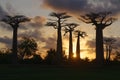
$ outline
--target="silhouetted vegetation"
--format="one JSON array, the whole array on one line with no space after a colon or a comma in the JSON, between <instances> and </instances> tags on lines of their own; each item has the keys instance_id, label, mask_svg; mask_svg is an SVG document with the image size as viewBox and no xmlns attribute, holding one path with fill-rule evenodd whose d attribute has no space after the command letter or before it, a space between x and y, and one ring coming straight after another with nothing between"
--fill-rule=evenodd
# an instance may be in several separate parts
<instances>
[{"instance_id":1,"label":"silhouetted vegetation","mask_svg":"<svg viewBox=\"0 0 120 80\"><path fill-rule=\"evenodd\" d=\"M17 9L19 7L18 3L16 3L17 0L3 0L3 3L2 0L0 2L2 2L2 3L0 3L0 18L3 23L6 23L1 25L0 26L3 26L1 29L5 26L10 26L12 29L13 30L13 34L12 34L12 45L7 45L10 42L8 40L11 40L11 37L8 37L6 38L6 33L3 35L4 32L2 34L0 38L0 47L8 47L8 48L0 49L0 80L120 80L120 37L117 38L116 37L110 37L108 38L103 36L103 30L113 24L116 20L113 16L111 12L97 12L98 10L96 10L96 9L102 9L100 11L103 11L103 8L104 10L109 10L114 11L114 14L117 15L118 18L118 14L120 14L119 8L120 6L118 6L120 3L116 4L117 6L115 6L115 3L119 2L120 0L106 0L106 1L102 2L103 0L100 2L100 0L71 0L71 2L67 3L70 0L56 0L57 2L60 2L60 4L55 2L55 0L39 0L40 1L40 4L42 3L42 6L46 8L50 8L52 10L58 11L58 12L52 12L49 15L52 18L48 19L42 16L36 16L34 14L38 14L40 11L38 11L36 12L36 9L35 10L33 10L34 8L32 4L35 4L30 2L31 5L28 4L29 6L28 7L32 8L32 11L34 11L34 12L29 14L29 16L32 16L33 18L29 18L23 15L14 15L14 14L16 14L16 11L15 12L11 12L11 11L14 11L14 8L13 9L11 7L10 4L13 4L14 2L15 1L15 4L13 6L18 6L15 8L16 10L19 10L19 9ZM73 15L73 17L78 17L78 14L83 14L82 16L80 16L79 20L87 24L92 24L92 26L95 26L95 31L97 32L95 33L95 39L91 40L91 37L93 37L93 36L91 36L91 30L90 30L90 36L80 45L81 42L81 38L84 38L88 36L87 32L81 31L80 27L78 27L79 25L78 23L77 20L74 19L74 20L70 19L72 16L69 15ZM54 32L52 32L52 30L49 30L45 28L46 26L52 26L54 29L56 29L57 33L57 36L54 35ZM27 25L28 28L24 28L25 29L25 31L22 30L20 31L20 35L18 36L18 29L20 27L20 24L22 24L22 26L26 26ZM20 8L20 11L27 10L28 9L23 6ZM77 41L76 41L76 46L73 45L73 44L75 41L73 41L73 36ZM73 55L74 54L74 47L76 47L76 56ZM67 38L61 38L64 36L68 33L69 36L67 36ZM22 37L24 34L32 37ZM89 58L94 58L94 56L92 56L96 54L96 58L93 60ZM88 13L88 11L94 10L95 12ZM21 0L27 2L27 1L34 1L34 0ZM22 24L22 23L30 21L29 23L26 24ZM9 16L9 14L11 14L15 16ZM66 33L64 35L62 35L62 32ZM7 36L11 36L10 34L7 34ZM107 1L111 1L107 4ZM62 12L59 12L60 10L63 10ZM63 12L63 11L69 11L66 13L66 12ZM95 44L94 44L94 40L96 40ZM67 44L67 41L69 42L69 45ZM43 12L46 12L46 11L42 10ZM87 26L83 24L82 26ZM62 43L63 40L64 39L64 43ZM69 48L68 52L66 51ZM3 5L7 3L7 5ZM63 4L61 8L61 4ZM21 10L21 8L23 8L23 10ZM88 14L84 14L84 13L88 13ZM3 15L8 14L6 16ZM42 14L42 15L46 15L46 14ZM81 45L83 49L81 49ZM55 42L56 39L58 40ZM22 2L19 0L19 2ZM7 3L7 1L10 1ZM112 1L114 4L112 4ZM93 9L93 8L96 8L96 9ZM26 14L26 11L25 11L25 14ZM118 23L117 23L117 26L118 26ZM8 24L8 25L5 25L5 24ZM82 53L82 56L81 56L81 53ZM88 56L88 57L85 57L85 56ZM84 30L84 28L82 27L83 29ZM99 4L99 2L101 3ZM107 5L105 6L105 4ZM37 8L37 6L35 8ZM72 9L74 9L73 11ZM27 12L29 12L29 10ZM1 19L2 17L3 19ZM44 25L44 27L42 27ZM77 28L77 30L75 30ZM87 29L86 31L88 31ZM83 45L85 43L85 45ZM89 54L90 56L88 56ZM84 59L83 57L85 57ZM73 1L73 4L72 4ZM3 6L3 9L2 9ZM87 8L90 7L90 8ZM90 10L87 10L90 9ZM79 11L76 11L79 10ZM9 32L6 32L9 33ZM114 36L114 35L111 35Z\"/></svg>"},{"instance_id":2,"label":"silhouetted vegetation","mask_svg":"<svg viewBox=\"0 0 120 80\"><path fill-rule=\"evenodd\" d=\"M72 36L72 32L74 31L74 27L75 28L79 25L75 23L67 23L65 29L64 28L65 34L64 35L69 32L69 60L72 60L73 58L73 45Z\"/></svg>"},{"instance_id":3,"label":"silhouetted vegetation","mask_svg":"<svg viewBox=\"0 0 120 80\"><path fill-rule=\"evenodd\" d=\"M51 49L47 51L47 56L45 58L45 63L50 64L55 64L56 61L55 56L56 58L56 53L55 49Z\"/></svg>"},{"instance_id":4,"label":"silhouetted vegetation","mask_svg":"<svg viewBox=\"0 0 120 80\"><path fill-rule=\"evenodd\" d=\"M104 38L104 43L106 51L106 61L110 62L108 61L110 61L111 53L113 48L113 44L114 44L116 40L111 38Z\"/></svg>"},{"instance_id":5,"label":"silhouetted vegetation","mask_svg":"<svg viewBox=\"0 0 120 80\"><path fill-rule=\"evenodd\" d=\"M55 49L51 49L46 52L47 54L47 56L43 58L35 52L38 50L38 46L36 40L32 38L23 37L19 43L18 45L17 42L17 31L20 23L28 21L30 21L30 19L24 16L19 15L15 16L6 16L2 21L10 25L13 29L13 40L12 49L10 50L1 50L0 53L0 63L17 63L17 62L21 64L41 64L54 65L58 64L65 65L71 64L72 65L76 65L77 63L77 66L82 65L90 65L96 63L103 64L104 60L103 39L103 31L106 27L111 25L116 19L112 18L110 14L111 14L110 12L106 12L94 13L87 14L83 16L79 19L88 24L91 23L93 24L91 25L95 25L96 33L96 60L91 61L89 58L81 59L80 56L80 37L83 38L87 36L86 32L78 30L74 31L74 29L79 25L75 23L70 23L66 22L68 18L72 17L66 14L68 13L59 13L53 12L49 15L53 18L51 19L47 19L49 20L46 24L47 26L51 26L55 28L53 29L57 29L57 40L56 51ZM106 61L109 61L109 64L114 64L115 62L119 62L120 58L119 55L119 51L116 50L115 57L115 58L112 62L110 59L111 54L113 46L112 48L112 46L114 42L114 40L109 38L104 40L104 43L106 51ZM64 29L65 33L65 34L69 32L69 55L67 56L65 52L62 48L62 28ZM73 53L72 34L73 30L75 33L76 38L77 36L76 54L76 58L73 58ZM72 64L71 62L72 60Z\"/></svg>"},{"instance_id":6,"label":"silhouetted vegetation","mask_svg":"<svg viewBox=\"0 0 120 80\"><path fill-rule=\"evenodd\" d=\"M22 64L43 64L43 60L40 55L34 54L32 57L32 58L19 59L19 63Z\"/></svg>"},{"instance_id":7,"label":"silhouetted vegetation","mask_svg":"<svg viewBox=\"0 0 120 80\"><path fill-rule=\"evenodd\" d=\"M37 64L42 63L43 60L40 55L37 55L36 52L38 48L37 43L33 38L23 37L18 46L18 50L19 62L22 63L33 64Z\"/></svg>"},{"instance_id":8,"label":"silhouetted vegetation","mask_svg":"<svg viewBox=\"0 0 120 80\"><path fill-rule=\"evenodd\" d=\"M0 52L0 64L8 64L12 63L12 57L11 50L9 49L1 49Z\"/></svg>"},{"instance_id":9,"label":"silhouetted vegetation","mask_svg":"<svg viewBox=\"0 0 120 80\"><path fill-rule=\"evenodd\" d=\"M32 38L23 37L19 45L18 44L18 49L19 55L21 59L24 59L25 57L28 58L36 54L36 52L38 48L37 42Z\"/></svg>"},{"instance_id":10,"label":"silhouetted vegetation","mask_svg":"<svg viewBox=\"0 0 120 80\"><path fill-rule=\"evenodd\" d=\"M88 24L92 23L90 24L95 25L96 35L96 60L99 64L103 64L104 60L104 56L103 43L103 30L107 27L111 25L116 19L111 17L111 12L101 12L97 13L90 13L83 16L81 16L80 20L81 20L86 23Z\"/></svg>"},{"instance_id":11,"label":"silhouetted vegetation","mask_svg":"<svg viewBox=\"0 0 120 80\"><path fill-rule=\"evenodd\" d=\"M76 29L75 34L77 38L76 53L76 56L77 60L81 60L80 53L80 37L83 38L87 36L86 32L78 30L77 31Z\"/></svg>"},{"instance_id":12,"label":"silhouetted vegetation","mask_svg":"<svg viewBox=\"0 0 120 80\"><path fill-rule=\"evenodd\" d=\"M13 59L13 63L15 63L16 65L17 61L17 35L19 24L23 22L30 21L28 20L30 19L25 16L21 15L11 16L8 15L3 19L1 21L5 22L5 23L10 25L12 27L13 31L13 36L12 49Z\"/></svg>"},{"instance_id":13,"label":"silhouetted vegetation","mask_svg":"<svg viewBox=\"0 0 120 80\"><path fill-rule=\"evenodd\" d=\"M62 27L64 27L66 25L64 24L67 18L70 18L71 16L67 15L67 13L55 13L55 12L53 12L49 15L54 18L53 19L49 19L51 21L47 22L47 24L45 25L54 27L55 29L57 29L57 48L56 48L56 53L57 55L56 55L57 62L58 64L62 62L62 59L63 59L62 51L64 50L62 49L62 36L61 36L61 29L62 29ZM55 18L55 19L54 19Z\"/></svg>"}]
</instances>

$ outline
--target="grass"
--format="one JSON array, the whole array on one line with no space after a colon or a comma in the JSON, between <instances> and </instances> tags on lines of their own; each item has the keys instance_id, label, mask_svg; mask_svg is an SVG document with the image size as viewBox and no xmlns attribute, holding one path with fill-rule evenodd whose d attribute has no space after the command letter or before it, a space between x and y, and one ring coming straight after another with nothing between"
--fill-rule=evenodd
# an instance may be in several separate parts
<instances>
[{"instance_id":1,"label":"grass","mask_svg":"<svg viewBox=\"0 0 120 80\"><path fill-rule=\"evenodd\" d=\"M63 66L65 67L61 66L63 67L53 66L37 65L0 65L0 80L120 80L120 69L119 69L120 67L118 66L108 67L110 66L106 67L96 67L98 68L92 67L69 67Z\"/></svg>"}]
</instances>

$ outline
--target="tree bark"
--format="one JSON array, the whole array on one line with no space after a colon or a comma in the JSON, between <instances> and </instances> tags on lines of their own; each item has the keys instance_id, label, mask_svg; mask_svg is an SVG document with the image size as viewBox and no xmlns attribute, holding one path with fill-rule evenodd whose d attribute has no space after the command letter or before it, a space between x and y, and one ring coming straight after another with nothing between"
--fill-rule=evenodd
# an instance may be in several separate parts
<instances>
[{"instance_id":1,"label":"tree bark","mask_svg":"<svg viewBox=\"0 0 120 80\"><path fill-rule=\"evenodd\" d=\"M13 30L13 38L12 49L13 57L13 61L12 59L13 64L17 64L17 27L14 27Z\"/></svg>"},{"instance_id":2,"label":"tree bark","mask_svg":"<svg viewBox=\"0 0 120 80\"><path fill-rule=\"evenodd\" d=\"M103 31L102 26L97 26L96 29L96 59L97 63L102 64L103 64L104 60L104 56L103 43Z\"/></svg>"},{"instance_id":3,"label":"tree bark","mask_svg":"<svg viewBox=\"0 0 120 80\"><path fill-rule=\"evenodd\" d=\"M78 34L77 38L77 42L76 49L76 56L77 60L80 60L80 36Z\"/></svg>"},{"instance_id":4,"label":"tree bark","mask_svg":"<svg viewBox=\"0 0 120 80\"><path fill-rule=\"evenodd\" d=\"M62 53L62 40L61 31L61 27L60 20L58 20L58 24L57 35L57 54L56 59L57 57L57 61L58 65L62 60L62 56L63 58Z\"/></svg>"},{"instance_id":5,"label":"tree bark","mask_svg":"<svg viewBox=\"0 0 120 80\"><path fill-rule=\"evenodd\" d=\"M69 60L72 60L73 56L73 50L72 45L73 47L72 40L72 31L68 32L70 33L69 36Z\"/></svg>"}]
</instances>

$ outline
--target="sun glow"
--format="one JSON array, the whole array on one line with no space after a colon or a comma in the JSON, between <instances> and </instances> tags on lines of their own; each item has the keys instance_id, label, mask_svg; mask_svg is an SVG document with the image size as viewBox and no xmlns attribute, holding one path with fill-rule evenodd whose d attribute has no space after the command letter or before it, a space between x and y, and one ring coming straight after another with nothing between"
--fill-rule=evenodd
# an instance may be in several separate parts
<instances>
[{"instance_id":1,"label":"sun glow","mask_svg":"<svg viewBox=\"0 0 120 80\"><path fill-rule=\"evenodd\" d=\"M86 45L87 40L83 39L81 39L80 47L81 51L80 49L80 55L81 59L83 59L87 58L91 60L95 58L95 56L94 52L91 53ZM65 41L65 46L64 44L65 48L65 52L68 57L69 53L69 46L68 41ZM73 46L73 58L76 58L76 41L74 39Z\"/></svg>"},{"instance_id":2,"label":"sun glow","mask_svg":"<svg viewBox=\"0 0 120 80\"><path fill-rule=\"evenodd\" d=\"M77 57L76 54L73 54L73 58L76 58Z\"/></svg>"}]
</instances>

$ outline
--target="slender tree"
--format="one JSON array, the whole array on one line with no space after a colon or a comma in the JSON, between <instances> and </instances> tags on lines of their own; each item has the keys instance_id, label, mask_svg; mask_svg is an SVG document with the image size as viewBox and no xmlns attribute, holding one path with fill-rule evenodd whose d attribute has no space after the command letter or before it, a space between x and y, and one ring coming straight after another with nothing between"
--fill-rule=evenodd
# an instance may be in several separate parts
<instances>
[{"instance_id":1,"label":"slender tree","mask_svg":"<svg viewBox=\"0 0 120 80\"><path fill-rule=\"evenodd\" d=\"M72 38L72 32L74 31L74 27L75 28L79 25L75 23L69 23L67 24L66 25L65 30L65 34L64 35L69 32L69 60L72 60L73 56L73 46L72 41L73 43Z\"/></svg>"},{"instance_id":2,"label":"slender tree","mask_svg":"<svg viewBox=\"0 0 120 80\"><path fill-rule=\"evenodd\" d=\"M87 14L83 16L81 16L80 20L81 20L86 23L88 23L86 24L92 23L92 25L95 25L96 29L95 27L96 31L96 61L100 64L102 64L104 60L104 56L103 43L103 30L107 27L111 25L116 19L111 17L110 13L111 15L111 12L100 12L98 13L93 13Z\"/></svg>"},{"instance_id":3,"label":"slender tree","mask_svg":"<svg viewBox=\"0 0 120 80\"><path fill-rule=\"evenodd\" d=\"M64 24L68 17L69 18L72 16L69 16L65 13L57 13L53 12L49 15L52 17L53 17L53 19L49 19L49 23L48 21L46 25L49 26L53 26L55 30L56 28L57 30L57 46L56 51L57 57L56 55L57 61L55 62L60 63L62 60L62 56L63 58L62 51L63 51L62 48L62 41L61 30L63 26L64 28Z\"/></svg>"},{"instance_id":4,"label":"slender tree","mask_svg":"<svg viewBox=\"0 0 120 80\"><path fill-rule=\"evenodd\" d=\"M106 61L110 61L110 58L113 47L113 45L116 40L112 38L104 38L104 43L106 50Z\"/></svg>"},{"instance_id":5,"label":"slender tree","mask_svg":"<svg viewBox=\"0 0 120 80\"><path fill-rule=\"evenodd\" d=\"M29 19L26 17L22 15L17 15L15 16L7 16L3 19L1 20L4 22L7 24L8 24L12 27L13 31L13 38L12 47L13 59L13 63L15 63L16 65L17 61L17 35L19 24L30 20L31 19Z\"/></svg>"},{"instance_id":6,"label":"slender tree","mask_svg":"<svg viewBox=\"0 0 120 80\"><path fill-rule=\"evenodd\" d=\"M77 39L76 52L77 60L80 60L81 59L80 54L80 37L83 38L87 36L86 32L78 30L76 30L75 33L77 36L76 35Z\"/></svg>"}]
</instances>

